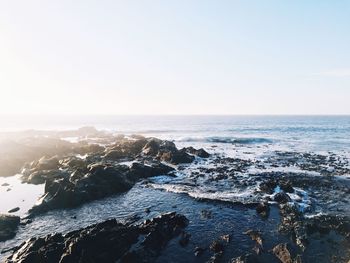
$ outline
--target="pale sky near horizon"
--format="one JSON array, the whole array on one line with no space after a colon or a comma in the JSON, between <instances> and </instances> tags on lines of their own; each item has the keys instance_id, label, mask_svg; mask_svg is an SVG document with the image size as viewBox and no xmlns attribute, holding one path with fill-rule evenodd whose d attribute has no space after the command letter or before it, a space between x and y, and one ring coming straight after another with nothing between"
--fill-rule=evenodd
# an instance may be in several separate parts
<instances>
[{"instance_id":1,"label":"pale sky near horizon","mask_svg":"<svg viewBox=\"0 0 350 263\"><path fill-rule=\"evenodd\" d=\"M214 0L112 1L70 1L66 0L46 1L0 1L0 114L213 114L350 114L350 1L293 1L289 0L245 1Z\"/></svg>"}]
</instances>

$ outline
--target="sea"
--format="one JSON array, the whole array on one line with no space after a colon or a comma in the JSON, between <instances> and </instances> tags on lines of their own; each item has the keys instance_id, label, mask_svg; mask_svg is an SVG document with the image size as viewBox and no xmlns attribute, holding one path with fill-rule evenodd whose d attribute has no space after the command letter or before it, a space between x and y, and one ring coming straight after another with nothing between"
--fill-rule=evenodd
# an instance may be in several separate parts
<instances>
[{"instance_id":1,"label":"sea","mask_svg":"<svg viewBox=\"0 0 350 263\"><path fill-rule=\"evenodd\" d=\"M178 148L193 146L197 148L203 148L212 154L245 160L267 160L277 152L291 152L321 154L328 155L332 153L340 157L344 164L345 168L349 168L350 152L350 116L253 116L249 115L229 116L200 115L196 116L114 116L110 115L90 116L66 115L68 116L0 116L0 134L6 134L13 131L34 130L71 130L87 126L92 126L99 130L104 130L112 133L129 135L136 134L174 141ZM249 250L251 243L239 230L255 227L267 232L267 242L274 242L277 235L281 242L286 241L284 237L278 234L275 226L278 219L278 210L273 208L271 220L265 221L257 216L254 210L241 206L233 206L237 201L244 202L245 198L252 195L255 189L235 189L235 184L229 181L219 183L213 182L182 183L191 179L191 172L202 166L211 166L211 162L199 160L178 172L177 177L158 176L146 184L136 184L129 192L88 203L77 208L52 211L36 217L31 224L21 226L15 238L4 242L0 242L0 250L6 250L21 243L32 236L41 236L56 232L66 233L111 218L126 221L132 218L141 220L152 217L164 212L175 211L186 215L190 220L189 231L194 239L207 246L212 238L230 232L233 236L234 242L239 242L239 246L229 254L227 259L237 256ZM16 206L21 208L16 214L24 218L28 210L44 191L43 185L25 185L20 183L19 175L6 178L0 178L0 184L9 183L11 192L0 186L0 214ZM159 257L159 262L203 262L193 259L193 244L181 251L182 259L177 258L178 249L174 244L170 244L163 256ZM298 189L301 207L309 206L313 202L318 202L308 197L309 193L304 189ZM293 172L298 172L298 168L288 167L274 167L275 170ZM203 211L210 211L210 217L203 217ZM323 212L320 208L313 210L311 214ZM214 202L202 202L197 199L211 200ZM62 138L66 140L74 141L78 138ZM150 213L145 214L145 209L150 210ZM249 173L257 172L253 168ZM350 177L345 173L344 178Z\"/></svg>"}]
</instances>

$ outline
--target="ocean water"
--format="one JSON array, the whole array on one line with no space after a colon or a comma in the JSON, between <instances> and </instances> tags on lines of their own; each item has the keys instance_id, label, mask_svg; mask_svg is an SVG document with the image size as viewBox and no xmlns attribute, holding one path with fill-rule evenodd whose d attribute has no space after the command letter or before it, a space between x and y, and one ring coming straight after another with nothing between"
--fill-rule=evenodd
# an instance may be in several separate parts
<instances>
[{"instance_id":1,"label":"ocean water","mask_svg":"<svg viewBox=\"0 0 350 263\"><path fill-rule=\"evenodd\" d=\"M320 172L304 170L295 166L269 166L270 159L275 157L277 152L299 152L318 153L329 156L333 152L339 159L339 166L350 169L350 116L73 116L38 117L24 118L6 116L0 124L0 129L3 133L28 129L49 130L64 130L75 129L85 126L91 126L117 134L141 134L147 137L153 136L163 139L173 140L179 148L190 146L207 150L213 156L207 160L198 158L193 164L185 165L177 172L177 177L159 176L135 185L129 192L85 204L79 208L54 211L35 217L32 224L21 226L14 239L0 243L0 251L14 246L33 236L40 236L55 232L67 232L111 218L123 220L137 216L142 218L155 216L163 212L174 211L185 214L191 220L189 230L193 238L199 240L183 251L178 251L173 244L160 258L160 262L166 262L170 257L175 262L182 262L174 258L179 253L184 253L183 262L202 262L193 258L193 248L199 242L204 242L206 246L213 238L229 232L240 245L226 255L228 259L251 250L251 242L241 231L257 227L263 231L271 246L275 237L282 242L286 242L285 237L277 233L276 226L279 220L277 208L273 208L271 217L266 222L257 216L255 210L236 204L260 201L262 197L256 194L258 183L251 179L251 175L267 171L276 171L302 173L319 176ZM0 184L9 183L6 187L0 187L0 214L13 207L21 207L16 214L23 217L43 191L43 185L35 186L20 183L18 176L0 179ZM295 193L290 196L300 209L311 216L315 214L335 211L350 214L348 203L334 204L315 195L309 189L295 188ZM206 173L203 177L194 178L193 173L205 168L217 168L217 157L230 157L249 161L253 164L244 172L236 173L234 177L220 180L210 180L218 174L214 172ZM201 210L209 210L214 215L209 219L201 218ZM350 174L339 174L339 180L348 184ZM262 168L257 165L258 160L266 165ZM63 138L74 142L80 138ZM150 208L151 214L144 213L146 208ZM202 203L203 199L213 201ZM276 262L269 258L268 262Z\"/></svg>"},{"instance_id":2,"label":"ocean water","mask_svg":"<svg viewBox=\"0 0 350 263\"><path fill-rule=\"evenodd\" d=\"M43 130L60 130L75 129L84 126L93 126L99 129L126 134L136 133L174 140L178 142L245 144L269 144L292 150L315 151L350 151L350 116L234 116L105 116L100 116L0 116L0 132L34 129Z\"/></svg>"}]
</instances>

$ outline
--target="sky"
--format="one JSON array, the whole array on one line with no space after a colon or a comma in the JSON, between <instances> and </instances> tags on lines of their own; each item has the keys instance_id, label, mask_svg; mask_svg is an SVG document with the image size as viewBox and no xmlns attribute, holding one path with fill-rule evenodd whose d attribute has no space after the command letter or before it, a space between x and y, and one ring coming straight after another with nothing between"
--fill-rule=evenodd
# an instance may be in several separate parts
<instances>
[{"instance_id":1,"label":"sky","mask_svg":"<svg viewBox=\"0 0 350 263\"><path fill-rule=\"evenodd\" d=\"M72 1L68 0L36 1L0 0L0 114L256 114L350 114L350 1L296 0L239 1L229 0L161 0L126 0L122 1L96 0Z\"/></svg>"}]
</instances>

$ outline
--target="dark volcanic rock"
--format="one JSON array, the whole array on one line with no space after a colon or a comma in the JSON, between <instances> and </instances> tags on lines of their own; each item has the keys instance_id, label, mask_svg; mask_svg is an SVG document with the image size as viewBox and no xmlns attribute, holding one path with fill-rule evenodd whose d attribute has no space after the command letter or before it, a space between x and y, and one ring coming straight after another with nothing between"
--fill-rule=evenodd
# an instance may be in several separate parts
<instances>
[{"instance_id":1,"label":"dark volcanic rock","mask_svg":"<svg viewBox=\"0 0 350 263\"><path fill-rule=\"evenodd\" d=\"M180 233L187 226L188 221L184 216L173 213L169 213L147 221L137 226L122 224L113 219L99 224L93 225L81 230L71 232L65 235L57 234L51 235L41 238L32 238L28 240L14 250L12 255L6 259L7 263L21 262L62 263L91 262L100 262L113 263L119 260L122 262L152 262L166 245L168 241ZM139 239L144 241L130 249Z\"/></svg>"},{"instance_id":2,"label":"dark volcanic rock","mask_svg":"<svg viewBox=\"0 0 350 263\"><path fill-rule=\"evenodd\" d=\"M175 169L159 162L155 162L147 164L144 164L135 162L131 165L130 172L131 175L136 178L146 178L159 175L165 175L174 170L176 170Z\"/></svg>"},{"instance_id":3,"label":"dark volcanic rock","mask_svg":"<svg viewBox=\"0 0 350 263\"><path fill-rule=\"evenodd\" d=\"M139 137L141 138L134 139L130 139L124 138L118 141L113 145L109 146L106 150L104 157L104 158L112 160L116 160L134 158L140 154L143 148L146 144L147 143L147 139L143 137Z\"/></svg>"},{"instance_id":4,"label":"dark volcanic rock","mask_svg":"<svg viewBox=\"0 0 350 263\"><path fill-rule=\"evenodd\" d=\"M277 193L274 197L274 201L278 202L279 203L286 203L291 201L291 198L284 192L281 192Z\"/></svg>"},{"instance_id":5,"label":"dark volcanic rock","mask_svg":"<svg viewBox=\"0 0 350 263\"><path fill-rule=\"evenodd\" d=\"M267 193L267 194L271 194L275 191L274 190L277 186L277 182L274 180L271 180L261 183L259 187L261 191Z\"/></svg>"},{"instance_id":6,"label":"dark volcanic rock","mask_svg":"<svg viewBox=\"0 0 350 263\"><path fill-rule=\"evenodd\" d=\"M161 161L165 161L173 164L188 163L189 163L193 162L194 158L194 156L188 154L186 151L182 150L179 150L175 151L168 151L162 152L158 154L159 158Z\"/></svg>"},{"instance_id":7,"label":"dark volcanic rock","mask_svg":"<svg viewBox=\"0 0 350 263\"><path fill-rule=\"evenodd\" d=\"M14 213L20 210L20 208L19 207L15 207L15 208L9 210L8 213Z\"/></svg>"},{"instance_id":8,"label":"dark volcanic rock","mask_svg":"<svg viewBox=\"0 0 350 263\"><path fill-rule=\"evenodd\" d=\"M280 206L281 222L279 226L279 231L283 232L284 233L290 233L292 237L293 237L296 244L303 249L305 248L308 242L308 238L305 224L305 220L300 212L295 205L291 205L287 203L285 204L281 204Z\"/></svg>"},{"instance_id":9,"label":"dark volcanic rock","mask_svg":"<svg viewBox=\"0 0 350 263\"><path fill-rule=\"evenodd\" d=\"M34 184L45 184L45 192L39 203L30 210L31 215L59 208L75 207L86 202L129 190L139 179L168 174L175 169L160 162L165 161L173 164L188 163L193 161L195 157L187 153L185 149L178 150L173 142L159 139L136 136L126 137L125 136L113 137L114 143L110 143L105 147L81 141L77 143L70 143L62 140L50 138L43 138L27 142L30 146L30 150L24 152L30 157L21 160L21 164L31 158L38 160L26 164L22 172L22 182ZM118 164L119 160L130 159L136 161L130 167ZM11 147L15 154L25 146L16 146ZM193 148L196 154L204 156L205 150L197 150ZM78 132L93 134L97 131L90 129ZM78 154L87 153L82 159L74 155ZM43 153L43 157L37 159L38 155ZM36 155L30 154L33 149ZM39 148L44 144L44 149Z\"/></svg>"},{"instance_id":10,"label":"dark volcanic rock","mask_svg":"<svg viewBox=\"0 0 350 263\"><path fill-rule=\"evenodd\" d=\"M224 248L224 247L223 243L219 240L216 240L212 242L210 246L210 250L214 252L214 253L218 253L223 252Z\"/></svg>"},{"instance_id":11,"label":"dark volcanic rock","mask_svg":"<svg viewBox=\"0 0 350 263\"><path fill-rule=\"evenodd\" d=\"M53 209L70 207L74 207L86 202L129 190L136 181L128 179L128 167L119 165L115 166L102 164L95 164L90 166L87 174L70 178L64 178L52 180L47 180L45 186L45 193L42 197L39 205L33 207L30 211L31 214L39 213Z\"/></svg>"},{"instance_id":12,"label":"dark volcanic rock","mask_svg":"<svg viewBox=\"0 0 350 263\"><path fill-rule=\"evenodd\" d=\"M3 241L13 238L15 236L17 228L20 222L20 217L17 216L7 215L0 214L0 242Z\"/></svg>"},{"instance_id":13,"label":"dark volcanic rock","mask_svg":"<svg viewBox=\"0 0 350 263\"><path fill-rule=\"evenodd\" d=\"M185 148L184 148L186 152L197 156L202 158L206 158L210 157L210 154L207 152L202 148L198 149L198 150L192 147L187 147Z\"/></svg>"},{"instance_id":14,"label":"dark volcanic rock","mask_svg":"<svg viewBox=\"0 0 350 263\"><path fill-rule=\"evenodd\" d=\"M127 165L113 165L100 163L92 164L87 167L87 173L74 172L70 177L64 176L58 179L46 179L45 188L45 193L42 197L39 205L33 207L30 211L31 214L39 213L54 209L61 208L74 207L89 201L102 198L114 194L129 190L139 179L153 176L166 174L174 169L158 162L154 162L147 165L140 163L133 163L130 169Z\"/></svg>"},{"instance_id":15,"label":"dark volcanic rock","mask_svg":"<svg viewBox=\"0 0 350 263\"><path fill-rule=\"evenodd\" d=\"M260 202L256 208L257 213L261 215L263 217L268 217L270 209L269 204L266 202L262 202L261 204Z\"/></svg>"},{"instance_id":16,"label":"dark volcanic rock","mask_svg":"<svg viewBox=\"0 0 350 263\"><path fill-rule=\"evenodd\" d=\"M190 163L194 160L194 156L188 154L186 150L187 149L184 149L178 150L173 142L164 140L160 140L155 138L151 138L147 143L142 150L143 155L153 156L162 161L165 161L174 164L186 163Z\"/></svg>"},{"instance_id":17,"label":"dark volcanic rock","mask_svg":"<svg viewBox=\"0 0 350 263\"><path fill-rule=\"evenodd\" d=\"M262 247L263 245L263 240L262 235L260 231L250 230L247 231L243 233L249 236L250 236L253 241L256 241L257 244Z\"/></svg>"}]
</instances>

